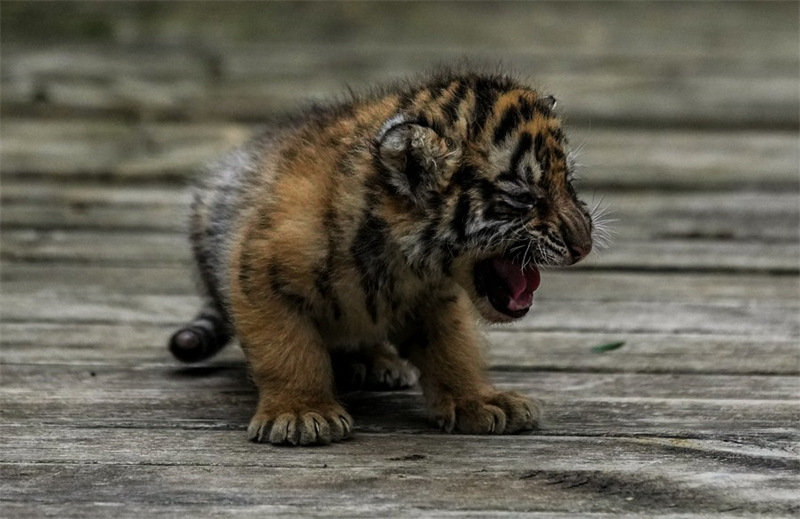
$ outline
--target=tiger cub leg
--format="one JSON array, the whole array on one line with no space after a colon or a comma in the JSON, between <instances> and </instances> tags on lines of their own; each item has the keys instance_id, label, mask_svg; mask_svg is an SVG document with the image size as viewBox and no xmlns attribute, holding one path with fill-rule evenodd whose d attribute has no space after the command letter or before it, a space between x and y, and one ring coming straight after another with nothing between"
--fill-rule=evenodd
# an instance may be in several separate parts
<instances>
[{"instance_id":1,"label":"tiger cub leg","mask_svg":"<svg viewBox=\"0 0 800 519\"><path fill-rule=\"evenodd\" d=\"M332 353L333 368L337 386L346 389L362 389L385 390L409 388L416 384L418 377L418 371L406 360L401 358L394 346L387 342L382 342L374 345L361 346L357 350Z\"/></svg>"},{"instance_id":2,"label":"tiger cub leg","mask_svg":"<svg viewBox=\"0 0 800 519\"><path fill-rule=\"evenodd\" d=\"M293 445L326 444L341 440L349 435L352 425L352 418L335 399L333 374L329 355L317 330L307 317L282 306L275 300L264 303L265 309L246 308L235 313L238 334L247 357L252 379L258 390L258 405L247 431L251 441Z\"/></svg>"},{"instance_id":3,"label":"tiger cub leg","mask_svg":"<svg viewBox=\"0 0 800 519\"><path fill-rule=\"evenodd\" d=\"M489 383L480 349L480 335L466 294L453 299L441 300L437 307L428 312L429 318L425 324L423 335L409 345L410 359L420 370L420 381L427 403L431 419L447 432L458 432L470 434L495 434L512 433L537 427L540 417L540 409L535 401L518 392L498 390Z\"/></svg>"}]
</instances>

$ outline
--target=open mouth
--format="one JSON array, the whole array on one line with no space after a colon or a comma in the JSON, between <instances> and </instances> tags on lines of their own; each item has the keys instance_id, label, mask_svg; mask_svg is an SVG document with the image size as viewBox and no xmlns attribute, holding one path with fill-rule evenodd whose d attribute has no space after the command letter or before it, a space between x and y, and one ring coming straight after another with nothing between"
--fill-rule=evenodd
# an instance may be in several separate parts
<instances>
[{"instance_id":1,"label":"open mouth","mask_svg":"<svg viewBox=\"0 0 800 519\"><path fill-rule=\"evenodd\" d=\"M479 262L475 267L475 287L479 295L485 296L495 310L514 319L524 316L529 310L532 304L534 291L540 286L540 276L538 268L532 264L523 268L522 264L506 258L494 258Z\"/></svg>"}]
</instances>

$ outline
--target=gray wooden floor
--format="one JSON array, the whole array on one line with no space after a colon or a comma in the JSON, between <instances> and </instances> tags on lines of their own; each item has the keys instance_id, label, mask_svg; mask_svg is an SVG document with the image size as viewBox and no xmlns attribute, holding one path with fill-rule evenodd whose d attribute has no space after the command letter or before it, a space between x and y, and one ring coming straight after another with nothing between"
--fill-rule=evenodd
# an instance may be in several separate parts
<instances>
[{"instance_id":1,"label":"gray wooden floor","mask_svg":"<svg viewBox=\"0 0 800 519\"><path fill-rule=\"evenodd\" d=\"M799 4L795 2L404 4L104 4L4 2L2 8L2 243L2 361L0 401L0 517L122 517L239 515L376 517L427 516L795 516L800 514L800 369ZM188 198L183 187L197 165L245 138L265 118L311 98L325 97L466 56L487 62L502 61L557 95L574 143L583 146L581 192L611 209L617 236L612 246L574 270L545 272L533 313L517 325L489 330L491 371L499 385L541 397L546 403L545 427L531 434L503 437L446 436L427 424L418 391L343 395L357 426L351 442L304 450L250 444L243 431L256 400L237 347L202 366L180 366L166 353L166 337L196 309L183 224ZM619 341L622 348L598 353L593 347Z\"/></svg>"}]
</instances>

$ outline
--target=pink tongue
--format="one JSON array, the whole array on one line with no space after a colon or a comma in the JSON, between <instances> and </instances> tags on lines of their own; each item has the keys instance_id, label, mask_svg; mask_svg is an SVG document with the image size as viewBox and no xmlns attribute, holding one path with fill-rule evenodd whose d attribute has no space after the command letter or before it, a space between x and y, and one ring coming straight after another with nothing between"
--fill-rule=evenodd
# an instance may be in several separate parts
<instances>
[{"instance_id":1,"label":"pink tongue","mask_svg":"<svg viewBox=\"0 0 800 519\"><path fill-rule=\"evenodd\" d=\"M507 307L512 311L530 308L532 303L533 294L540 284L540 277L538 269L532 265L523 270L520 265L504 259L496 259L492 261L494 269L501 278L505 281L511 297Z\"/></svg>"}]
</instances>

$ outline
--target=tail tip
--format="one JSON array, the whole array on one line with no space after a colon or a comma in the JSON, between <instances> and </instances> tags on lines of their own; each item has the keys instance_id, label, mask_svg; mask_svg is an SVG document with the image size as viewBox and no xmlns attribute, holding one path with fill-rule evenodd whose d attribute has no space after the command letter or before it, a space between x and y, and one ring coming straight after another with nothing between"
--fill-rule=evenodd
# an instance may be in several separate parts
<instances>
[{"instance_id":1,"label":"tail tip","mask_svg":"<svg viewBox=\"0 0 800 519\"><path fill-rule=\"evenodd\" d=\"M191 363L192 362L197 362L209 357L208 346L203 336L196 331L190 328L182 328L173 334L169 342L169 349L175 358L183 362Z\"/></svg>"}]
</instances>

